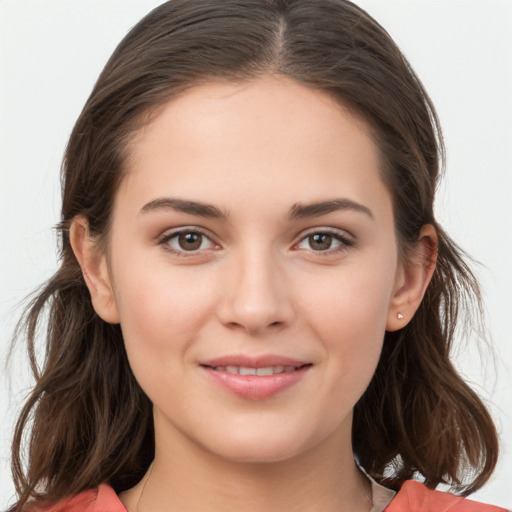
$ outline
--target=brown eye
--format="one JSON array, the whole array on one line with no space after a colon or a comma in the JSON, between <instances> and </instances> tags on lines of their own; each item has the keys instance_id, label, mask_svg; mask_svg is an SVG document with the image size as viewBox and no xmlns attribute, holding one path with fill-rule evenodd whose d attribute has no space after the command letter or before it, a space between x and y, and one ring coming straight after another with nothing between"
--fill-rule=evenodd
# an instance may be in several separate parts
<instances>
[{"instance_id":1,"label":"brown eye","mask_svg":"<svg viewBox=\"0 0 512 512\"><path fill-rule=\"evenodd\" d=\"M166 246L169 251L176 253L187 253L198 252L205 249L212 249L216 245L205 235L198 231L183 230L167 236L162 239L160 243Z\"/></svg>"},{"instance_id":2,"label":"brown eye","mask_svg":"<svg viewBox=\"0 0 512 512\"><path fill-rule=\"evenodd\" d=\"M324 252L328 254L333 254L341 250L346 249L354 245L354 241L343 232L321 231L306 234L301 240L298 245L298 249L312 251L318 253Z\"/></svg>"},{"instance_id":3,"label":"brown eye","mask_svg":"<svg viewBox=\"0 0 512 512\"><path fill-rule=\"evenodd\" d=\"M322 251L330 249L333 241L332 235L323 233L317 233L307 237L311 249L318 251Z\"/></svg>"},{"instance_id":4,"label":"brown eye","mask_svg":"<svg viewBox=\"0 0 512 512\"><path fill-rule=\"evenodd\" d=\"M196 250L200 248L202 243L203 235L199 233L183 233L178 235L178 242L180 249L187 251L191 251Z\"/></svg>"}]
</instances>

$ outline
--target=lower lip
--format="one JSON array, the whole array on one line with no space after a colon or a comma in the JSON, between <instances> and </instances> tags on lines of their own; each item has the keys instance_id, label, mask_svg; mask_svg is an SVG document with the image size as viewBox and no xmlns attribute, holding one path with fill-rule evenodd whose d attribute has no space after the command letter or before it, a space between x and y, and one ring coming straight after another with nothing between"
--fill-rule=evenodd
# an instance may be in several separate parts
<instances>
[{"instance_id":1,"label":"lower lip","mask_svg":"<svg viewBox=\"0 0 512 512\"><path fill-rule=\"evenodd\" d=\"M232 374L224 371L217 371L210 367L202 366L208 375L218 384L237 395L247 399L257 400L271 397L283 391L299 381L305 376L311 365L307 365L293 371L265 376L261 376Z\"/></svg>"}]
</instances>

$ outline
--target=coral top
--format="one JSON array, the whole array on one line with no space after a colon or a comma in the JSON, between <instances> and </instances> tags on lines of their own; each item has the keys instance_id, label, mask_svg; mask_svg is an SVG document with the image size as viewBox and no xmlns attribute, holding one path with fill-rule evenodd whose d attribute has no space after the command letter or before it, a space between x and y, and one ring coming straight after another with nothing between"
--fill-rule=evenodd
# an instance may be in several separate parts
<instances>
[{"instance_id":1,"label":"coral top","mask_svg":"<svg viewBox=\"0 0 512 512\"><path fill-rule=\"evenodd\" d=\"M496 506L483 504L448 493L429 489L419 482L410 480L405 482L400 490L387 506L383 512L507 512L507 510ZM106 484L102 484L96 489L87 490L67 501L53 506L42 508L46 512L128 512L123 505L112 488Z\"/></svg>"},{"instance_id":2,"label":"coral top","mask_svg":"<svg viewBox=\"0 0 512 512\"><path fill-rule=\"evenodd\" d=\"M507 512L505 508L484 504L457 496L450 493L433 490L429 489L420 482L409 480L404 483L395 497L385 509L385 512Z\"/></svg>"}]
</instances>

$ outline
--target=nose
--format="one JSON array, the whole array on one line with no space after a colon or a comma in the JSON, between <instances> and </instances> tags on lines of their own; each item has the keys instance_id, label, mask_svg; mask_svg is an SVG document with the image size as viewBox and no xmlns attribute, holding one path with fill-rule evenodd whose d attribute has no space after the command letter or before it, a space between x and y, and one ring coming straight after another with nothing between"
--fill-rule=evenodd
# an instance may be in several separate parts
<instances>
[{"instance_id":1,"label":"nose","mask_svg":"<svg viewBox=\"0 0 512 512\"><path fill-rule=\"evenodd\" d=\"M287 282L285 269L275 261L271 254L257 254L253 251L250 255L235 257L226 272L218 305L218 317L223 324L228 327L245 331L255 335L260 334L269 329L279 329L291 324L294 317L294 311Z\"/></svg>"}]
</instances>

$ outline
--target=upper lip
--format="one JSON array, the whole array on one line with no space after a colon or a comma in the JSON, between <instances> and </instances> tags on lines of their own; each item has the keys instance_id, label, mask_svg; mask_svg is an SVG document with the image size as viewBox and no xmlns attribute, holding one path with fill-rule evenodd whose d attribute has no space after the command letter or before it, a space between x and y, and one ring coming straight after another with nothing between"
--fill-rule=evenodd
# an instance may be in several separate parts
<instances>
[{"instance_id":1,"label":"upper lip","mask_svg":"<svg viewBox=\"0 0 512 512\"><path fill-rule=\"evenodd\" d=\"M279 355L271 355L253 356L238 354L240 355L228 355L206 360L200 362L200 365L211 367L223 367L232 366L252 368L261 368L283 366L287 367L292 366L298 368L311 363L307 361L303 361Z\"/></svg>"}]
</instances>

